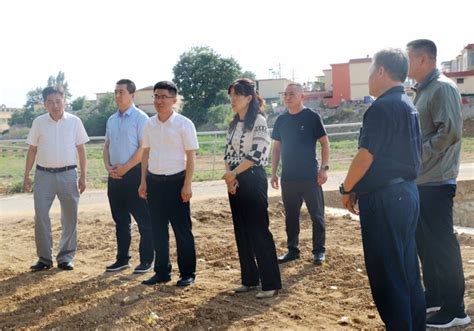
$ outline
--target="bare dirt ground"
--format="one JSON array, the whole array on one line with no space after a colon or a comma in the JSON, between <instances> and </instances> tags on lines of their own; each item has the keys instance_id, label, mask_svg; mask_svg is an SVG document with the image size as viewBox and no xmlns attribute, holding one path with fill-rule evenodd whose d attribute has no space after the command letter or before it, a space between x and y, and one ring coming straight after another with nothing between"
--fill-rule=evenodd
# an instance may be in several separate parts
<instances>
[{"instance_id":1,"label":"bare dirt ground","mask_svg":"<svg viewBox=\"0 0 474 331\"><path fill-rule=\"evenodd\" d=\"M195 284L184 289L174 286L177 279L175 247L172 240L173 281L166 284L150 287L142 286L140 282L153 274L133 275L131 269L116 273L104 273L105 266L113 261L115 256L114 223L107 208L81 212L79 222L79 249L75 259L75 271L61 271L55 268L39 273L29 273L29 266L35 259L33 221L32 217L16 216L0 217L0 329L111 329L150 328L147 321L151 311L157 315L151 327L182 330L193 329L207 330L216 329L382 329L383 325L373 303L363 261L359 222L348 217L326 215L327 227L327 263L320 268L311 264L311 229L308 214L303 212L301 239L302 258L281 267L283 284L283 289L277 297L265 300L257 300L252 293L234 295L231 290L240 283L240 272L228 202L224 197L195 201L192 206L193 224L198 254L197 277ZM469 314L474 317L474 249L474 236L460 235L466 279L466 306ZM285 250L285 235L283 221L283 209L278 197L272 197L270 207L271 227L279 254ZM137 248L137 230L135 224L132 245L133 266L138 263ZM56 248L60 229L58 214L53 214L53 229Z\"/></svg>"}]
</instances>

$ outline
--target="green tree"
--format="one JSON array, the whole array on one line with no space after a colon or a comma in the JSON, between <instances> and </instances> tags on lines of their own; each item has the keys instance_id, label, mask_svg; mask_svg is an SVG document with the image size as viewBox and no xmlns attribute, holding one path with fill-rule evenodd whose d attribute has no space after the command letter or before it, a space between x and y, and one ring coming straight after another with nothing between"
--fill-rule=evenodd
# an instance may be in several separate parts
<instances>
[{"instance_id":1,"label":"green tree","mask_svg":"<svg viewBox=\"0 0 474 331\"><path fill-rule=\"evenodd\" d=\"M45 112L35 112L28 108L25 108L14 112L11 117L8 121L9 126L14 126L14 125L31 127L32 123L34 119L35 118Z\"/></svg>"},{"instance_id":2,"label":"green tree","mask_svg":"<svg viewBox=\"0 0 474 331\"><path fill-rule=\"evenodd\" d=\"M42 87L38 87L32 90L31 90L27 93L26 100L25 108L31 111L32 113L34 110L34 106L38 104L43 104L42 92L43 88Z\"/></svg>"},{"instance_id":3,"label":"green tree","mask_svg":"<svg viewBox=\"0 0 474 331\"><path fill-rule=\"evenodd\" d=\"M241 75L242 78L247 78L255 81L256 79L256 74L251 71L244 71Z\"/></svg>"},{"instance_id":4,"label":"green tree","mask_svg":"<svg viewBox=\"0 0 474 331\"><path fill-rule=\"evenodd\" d=\"M93 136L101 136L105 135L106 128L106 124L108 119L116 110L115 102L113 93L108 93L100 99L97 107L97 111L81 116L83 123L88 135Z\"/></svg>"},{"instance_id":5,"label":"green tree","mask_svg":"<svg viewBox=\"0 0 474 331\"><path fill-rule=\"evenodd\" d=\"M223 130L227 129L228 125L232 118L232 109L230 104L218 104L220 105L210 106L208 113L209 123L217 129L219 130Z\"/></svg>"},{"instance_id":6,"label":"green tree","mask_svg":"<svg viewBox=\"0 0 474 331\"><path fill-rule=\"evenodd\" d=\"M72 101L71 106L74 111L85 109L90 107L90 103L86 98L85 96L81 96Z\"/></svg>"},{"instance_id":7,"label":"green tree","mask_svg":"<svg viewBox=\"0 0 474 331\"><path fill-rule=\"evenodd\" d=\"M25 108L31 110L29 111L34 112L34 106L38 104L43 104L42 92L45 87L37 87L31 90L27 93L26 100ZM63 87L65 93L64 93L66 101L70 99L71 95L69 91L68 83L66 81L64 72L60 71L59 72L56 77L50 76L47 81L47 86L58 86Z\"/></svg>"},{"instance_id":8,"label":"green tree","mask_svg":"<svg viewBox=\"0 0 474 331\"><path fill-rule=\"evenodd\" d=\"M72 96L69 90L68 84L66 80L65 79L65 73L61 71L59 71L56 77L52 76L49 77L47 82L47 86L55 86L62 87L64 90L64 95L66 100L69 100Z\"/></svg>"},{"instance_id":9,"label":"green tree","mask_svg":"<svg viewBox=\"0 0 474 331\"><path fill-rule=\"evenodd\" d=\"M194 47L181 55L179 60L173 69L174 78L173 81L177 84L180 94L184 97L183 114L193 120L196 126L200 126L208 121L208 111L211 106L216 105L216 99L217 95L222 89L226 89L231 82L240 76L241 72L241 68L235 59L222 57L209 47Z\"/></svg>"}]
</instances>

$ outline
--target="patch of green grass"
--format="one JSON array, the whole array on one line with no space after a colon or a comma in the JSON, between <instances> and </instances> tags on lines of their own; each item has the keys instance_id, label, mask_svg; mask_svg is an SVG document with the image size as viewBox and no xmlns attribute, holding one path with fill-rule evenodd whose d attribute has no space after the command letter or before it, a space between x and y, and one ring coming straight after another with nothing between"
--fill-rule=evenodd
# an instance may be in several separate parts
<instances>
[{"instance_id":1,"label":"patch of green grass","mask_svg":"<svg viewBox=\"0 0 474 331\"><path fill-rule=\"evenodd\" d=\"M194 181L219 180L223 173L223 154L226 141L224 135L217 136L211 135L199 136L200 148L198 152L199 157L196 165L196 169L194 177ZM21 191L26 155L27 151L25 149L13 148L18 151L13 153L11 148L2 148L0 155L0 186L9 192ZM103 164L102 154L103 146L103 142L93 143L87 144L88 173L87 184L89 188L103 189L106 188L107 178L107 174ZM331 141L330 162L331 171L346 171L352 159L357 151L357 140L352 140ZM474 162L474 137L462 137L462 162ZM271 159L269 165L266 169L268 175L271 175ZM320 149L318 143L317 154L320 159ZM14 143L16 145L24 147L24 143ZM33 168L32 177L34 172Z\"/></svg>"}]
</instances>

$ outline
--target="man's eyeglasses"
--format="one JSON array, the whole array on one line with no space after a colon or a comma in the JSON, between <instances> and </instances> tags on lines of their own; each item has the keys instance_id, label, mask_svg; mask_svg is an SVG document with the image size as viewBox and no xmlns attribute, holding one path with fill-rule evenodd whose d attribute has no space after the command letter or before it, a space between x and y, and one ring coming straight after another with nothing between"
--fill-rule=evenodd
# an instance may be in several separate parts
<instances>
[{"instance_id":1,"label":"man's eyeglasses","mask_svg":"<svg viewBox=\"0 0 474 331\"><path fill-rule=\"evenodd\" d=\"M151 97L155 100L159 100L163 101L167 99L171 99L175 98L172 96L162 95L157 95L155 94Z\"/></svg>"}]
</instances>

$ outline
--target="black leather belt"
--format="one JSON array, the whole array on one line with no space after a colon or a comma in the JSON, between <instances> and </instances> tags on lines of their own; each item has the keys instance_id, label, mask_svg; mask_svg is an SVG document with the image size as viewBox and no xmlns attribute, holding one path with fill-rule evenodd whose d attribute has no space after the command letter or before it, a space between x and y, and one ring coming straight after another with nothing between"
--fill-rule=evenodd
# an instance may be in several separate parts
<instances>
[{"instance_id":1,"label":"black leather belt","mask_svg":"<svg viewBox=\"0 0 474 331\"><path fill-rule=\"evenodd\" d=\"M181 179L185 177L185 171L184 171L171 175L159 175L153 174L149 172L148 173L149 178L153 180L153 181L162 182L173 181Z\"/></svg>"},{"instance_id":2,"label":"black leather belt","mask_svg":"<svg viewBox=\"0 0 474 331\"><path fill-rule=\"evenodd\" d=\"M59 168L49 168L43 167L39 165L36 165L36 169L39 170L51 173L58 173L67 171L73 169L77 168L77 165L72 165Z\"/></svg>"}]
</instances>

